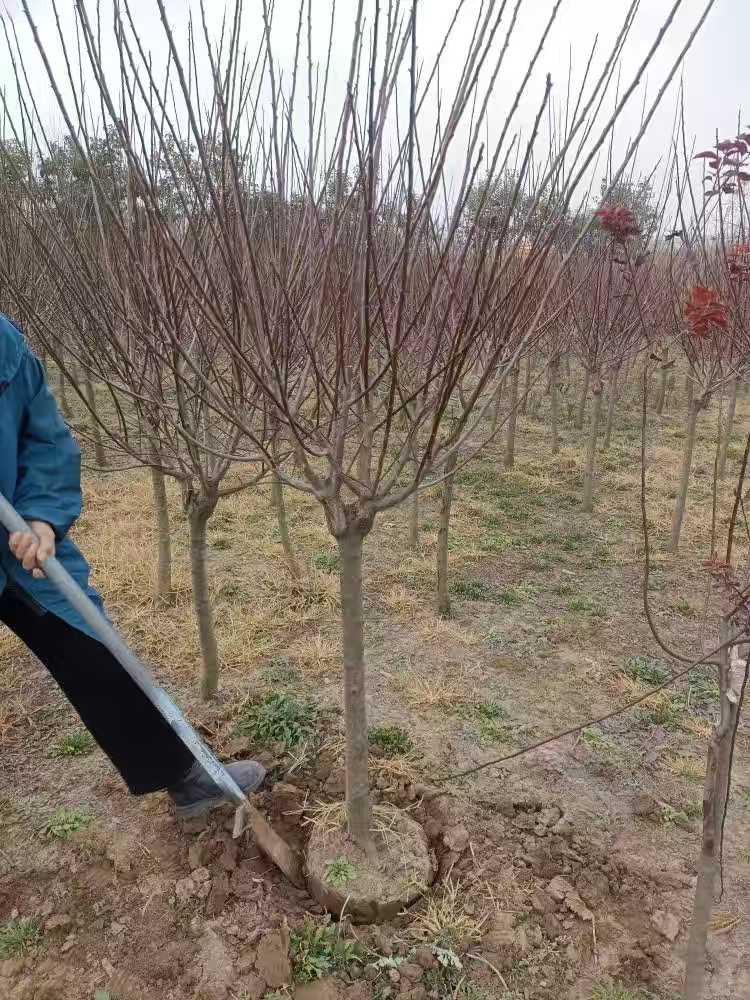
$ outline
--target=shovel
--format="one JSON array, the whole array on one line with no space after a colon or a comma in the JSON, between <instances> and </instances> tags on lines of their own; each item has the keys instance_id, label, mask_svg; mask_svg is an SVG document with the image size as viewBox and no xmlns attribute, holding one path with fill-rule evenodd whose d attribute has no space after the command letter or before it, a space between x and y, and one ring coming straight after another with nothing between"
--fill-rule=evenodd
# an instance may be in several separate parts
<instances>
[{"instance_id":1,"label":"shovel","mask_svg":"<svg viewBox=\"0 0 750 1000\"><path fill-rule=\"evenodd\" d=\"M117 660L167 722L195 759L236 806L233 836L237 839L249 825L259 846L296 887L304 888L305 884L299 857L272 828L257 808L253 806L229 772L206 746L166 692L155 683L149 671L56 558L51 556L44 563L44 574L86 622L100 641ZM4 496L0 493L0 523L10 532L32 533L30 528Z\"/></svg>"}]
</instances>

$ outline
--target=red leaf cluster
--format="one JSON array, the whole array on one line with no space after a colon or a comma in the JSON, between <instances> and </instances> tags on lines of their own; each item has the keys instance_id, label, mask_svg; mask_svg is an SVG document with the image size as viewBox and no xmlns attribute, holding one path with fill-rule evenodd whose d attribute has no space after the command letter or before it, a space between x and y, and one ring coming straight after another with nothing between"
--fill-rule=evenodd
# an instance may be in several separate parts
<instances>
[{"instance_id":1,"label":"red leaf cluster","mask_svg":"<svg viewBox=\"0 0 750 1000\"><path fill-rule=\"evenodd\" d=\"M726 194L734 194L738 188L738 184L750 181L750 173L740 168L747 165L750 148L750 133L742 133L734 140L723 140L717 143L715 149L702 151L694 155L693 159L702 159L707 161L707 167L716 175L705 180L711 180L712 188L704 193L706 198L714 196L720 191Z\"/></svg>"},{"instance_id":2,"label":"red leaf cluster","mask_svg":"<svg viewBox=\"0 0 750 1000\"><path fill-rule=\"evenodd\" d=\"M629 238L640 234L640 228L637 223L633 211L623 206L602 206L594 214L602 228L614 238L616 242L624 244Z\"/></svg>"},{"instance_id":3,"label":"red leaf cluster","mask_svg":"<svg viewBox=\"0 0 750 1000\"><path fill-rule=\"evenodd\" d=\"M738 280L744 280L750 277L750 243L744 243L733 247L727 254L727 265L730 276Z\"/></svg>"},{"instance_id":4,"label":"red leaf cluster","mask_svg":"<svg viewBox=\"0 0 750 1000\"><path fill-rule=\"evenodd\" d=\"M716 290L703 286L696 286L691 290L689 299L683 312L693 335L698 338L707 337L712 326L726 329L728 322L728 310L726 305L719 299Z\"/></svg>"}]
</instances>

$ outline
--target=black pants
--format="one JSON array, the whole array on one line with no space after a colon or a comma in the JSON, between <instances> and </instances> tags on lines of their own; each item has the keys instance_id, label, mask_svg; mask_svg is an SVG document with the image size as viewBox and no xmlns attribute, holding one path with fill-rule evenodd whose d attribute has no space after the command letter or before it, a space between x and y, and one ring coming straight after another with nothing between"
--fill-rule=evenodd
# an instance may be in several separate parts
<instances>
[{"instance_id":1,"label":"black pants","mask_svg":"<svg viewBox=\"0 0 750 1000\"><path fill-rule=\"evenodd\" d=\"M96 741L120 773L132 794L144 794L168 787L184 776L193 763L193 757L135 683L105 646L54 615L40 609L24 594L7 587L0 597L0 618L26 645L48 669Z\"/></svg>"}]
</instances>

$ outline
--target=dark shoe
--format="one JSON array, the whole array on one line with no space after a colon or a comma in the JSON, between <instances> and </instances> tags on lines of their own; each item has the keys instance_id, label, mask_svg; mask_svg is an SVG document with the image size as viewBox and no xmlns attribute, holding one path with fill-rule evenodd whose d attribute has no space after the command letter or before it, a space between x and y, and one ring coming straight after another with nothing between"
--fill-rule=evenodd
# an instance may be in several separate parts
<instances>
[{"instance_id":1,"label":"dark shoe","mask_svg":"<svg viewBox=\"0 0 750 1000\"><path fill-rule=\"evenodd\" d=\"M168 789L168 793L175 804L178 817L184 819L192 818L203 815L211 809L230 801L226 795L197 761L182 779L175 785ZM227 765L227 769L242 790L248 794L260 787L266 776L265 768L255 760L235 762Z\"/></svg>"}]
</instances>

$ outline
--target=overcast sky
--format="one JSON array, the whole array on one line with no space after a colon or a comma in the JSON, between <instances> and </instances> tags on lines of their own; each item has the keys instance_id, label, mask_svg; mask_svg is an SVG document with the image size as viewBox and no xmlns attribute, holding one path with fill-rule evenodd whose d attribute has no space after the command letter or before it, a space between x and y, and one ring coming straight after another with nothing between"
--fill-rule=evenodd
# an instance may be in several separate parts
<instances>
[{"instance_id":1,"label":"overcast sky","mask_svg":"<svg viewBox=\"0 0 750 1000\"><path fill-rule=\"evenodd\" d=\"M683 73L686 95L687 127L701 148L710 145L717 128L722 137L735 134L738 111L750 94L750 0L717 0L685 63ZM562 0L561 9L521 108L519 125L528 127L542 90L544 74L551 73L557 98L564 97L570 50L579 77L594 36L599 32L602 59L627 7L625 0ZM501 123L555 0L525 0L507 61L494 89L488 117L489 129ZM23 14L21 0L0 0L15 24L37 101L49 123L61 122ZM628 82L668 11L673 0L644 0L623 59L622 79ZM706 0L683 0L682 8L645 82L645 94L653 95L703 7ZM348 66L352 22L357 0L337 0L334 38L332 94L339 109ZM455 0L421 0L418 27L419 56L427 62L434 52L455 9ZM672 86L642 145L639 161L645 171L667 151L677 88ZM153 53L155 66L165 65L167 48L155 0L130 0L143 44ZM273 43L280 66L291 67L299 0L276 0ZM481 0L465 0L460 29L441 72L441 90L449 94L460 70L462 39L468 38L476 20ZM62 72L63 65L51 0L28 0L30 9L55 68ZM312 0L315 57L324 60L332 0ZM184 38L189 8L197 12L199 6L186 0L164 0L177 37ZM58 0L62 30L71 59L75 54L75 21L72 0ZM644 90L643 84L618 130L618 144L622 147L637 127ZM260 0L245 0L246 18L245 36L251 48L260 36ZM225 5L219 0L206 0L209 22L218 30ZM0 84L8 95L14 88L8 62L0 54ZM372 10L375 0L365 0L366 9ZM743 110L742 126L749 123Z\"/></svg>"}]
</instances>

